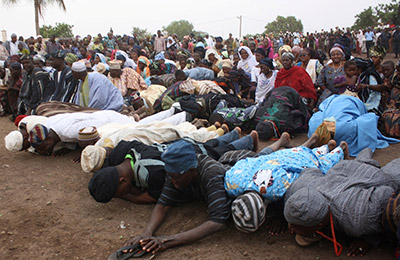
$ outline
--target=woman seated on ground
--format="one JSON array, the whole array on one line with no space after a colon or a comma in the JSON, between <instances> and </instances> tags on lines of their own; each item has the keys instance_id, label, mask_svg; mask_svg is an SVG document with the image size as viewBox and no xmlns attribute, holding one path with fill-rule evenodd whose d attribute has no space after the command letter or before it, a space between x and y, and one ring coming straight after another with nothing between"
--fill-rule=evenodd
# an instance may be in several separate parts
<instances>
[{"instance_id":1,"label":"woman seated on ground","mask_svg":"<svg viewBox=\"0 0 400 260\"><path fill-rule=\"evenodd\" d=\"M136 72L145 80L151 75L149 65L150 65L150 61L144 56L140 56L138 59L138 63Z\"/></svg>"},{"instance_id":2,"label":"woman seated on ground","mask_svg":"<svg viewBox=\"0 0 400 260\"><path fill-rule=\"evenodd\" d=\"M233 67L234 66L232 61L228 59L224 59L221 63L221 67L222 67L221 71L218 73L217 77L220 77L229 78L229 73L230 71Z\"/></svg>"},{"instance_id":3,"label":"woman seated on ground","mask_svg":"<svg viewBox=\"0 0 400 260\"><path fill-rule=\"evenodd\" d=\"M291 87L297 91L303 98L303 102L311 109L313 109L316 101L317 100L317 96L314 85L309 75L304 69L294 65L294 60L295 58L293 54L289 52L282 53L282 61L283 67L278 73L275 82L275 89L283 86L287 86Z\"/></svg>"},{"instance_id":4,"label":"woman seated on ground","mask_svg":"<svg viewBox=\"0 0 400 260\"><path fill-rule=\"evenodd\" d=\"M97 66L100 62L101 63L106 67L106 70L109 70L109 65L107 63L106 57L101 53L96 53L95 55L94 62L93 71L97 71Z\"/></svg>"},{"instance_id":5,"label":"woman seated on ground","mask_svg":"<svg viewBox=\"0 0 400 260\"><path fill-rule=\"evenodd\" d=\"M319 61L319 60L315 58L315 53L314 49L306 48L301 51L299 58L300 56L300 62L297 63L297 66L299 66L306 70L306 71L310 76L312 80L313 84L316 84L317 78L323 67L323 66Z\"/></svg>"},{"instance_id":6,"label":"woman seated on ground","mask_svg":"<svg viewBox=\"0 0 400 260\"><path fill-rule=\"evenodd\" d=\"M281 58L282 60L282 55L287 52L291 52L292 50L290 46L288 45L284 45L280 47L278 51L278 56L275 60L276 66L278 70L282 69L283 67L282 61Z\"/></svg>"},{"instance_id":7,"label":"woman seated on ground","mask_svg":"<svg viewBox=\"0 0 400 260\"><path fill-rule=\"evenodd\" d=\"M216 50L211 48L207 50L205 55L205 59L211 63L211 68L214 72L214 75L217 76L217 74L221 71L222 67L222 60L220 56L217 52Z\"/></svg>"},{"instance_id":8,"label":"woman seated on ground","mask_svg":"<svg viewBox=\"0 0 400 260\"><path fill-rule=\"evenodd\" d=\"M338 94L338 89L334 87L334 82L335 78L345 75L344 70L345 54L343 50L340 46L334 46L330 51L330 57L332 62L327 64L322 68L315 84L315 85L319 87L318 91L320 94L317 106L332 94Z\"/></svg>"},{"instance_id":9,"label":"woman seated on ground","mask_svg":"<svg viewBox=\"0 0 400 260\"><path fill-rule=\"evenodd\" d=\"M238 63L237 67L238 69L242 69L250 78L251 76L252 68L258 64L255 57L249 48L245 46L243 46L239 48L238 52L240 60Z\"/></svg>"}]
</instances>

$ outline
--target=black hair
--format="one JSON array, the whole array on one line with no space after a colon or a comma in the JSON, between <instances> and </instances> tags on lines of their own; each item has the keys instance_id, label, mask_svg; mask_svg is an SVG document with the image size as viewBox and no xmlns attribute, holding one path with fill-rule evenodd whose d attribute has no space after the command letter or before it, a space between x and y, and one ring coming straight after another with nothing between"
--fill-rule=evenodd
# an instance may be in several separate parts
<instances>
[{"instance_id":1,"label":"black hair","mask_svg":"<svg viewBox=\"0 0 400 260\"><path fill-rule=\"evenodd\" d=\"M356 61L355 63L353 60L349 60L345 62L344 65L344 69L346 69L352 66L356 66L357 67Z\"/></svg>"},{"instance_id":2,"label":"black hair","mask_svg":"<svg viewBox=\"0 0 400 260\"><path fill-rule=\"evenodd\" d=\"M386 62L382 63L382 66L389 67L394 69L395 67L395 65L393 61L384 61Z\"/></svg>"}]
</instances>

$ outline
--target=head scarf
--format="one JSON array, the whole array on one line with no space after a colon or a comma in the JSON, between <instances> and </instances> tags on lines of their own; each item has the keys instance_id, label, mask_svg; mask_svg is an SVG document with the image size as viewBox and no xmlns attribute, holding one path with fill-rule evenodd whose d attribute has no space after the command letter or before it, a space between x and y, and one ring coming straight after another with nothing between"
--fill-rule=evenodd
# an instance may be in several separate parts
<instances>
[{"instance_id":1,"label":"head scarf","mask_svg":"<svg viewBox=\"0 0 400 260\"><path fill-rule=\"evenodd\" d=\"M104 168L99 170L94 173L89 183L88 187L89 191L92 196L97 202L106 203L110 201L114 196L117 190L119 183L119 175L118 171L115 166Z\"/></svg>"},{"instance_id":2,"label":"head scarf","mask_svg":"<svg viewBox=\"0 0 400 260\"><path fill-rule=\"evenodd\" d=\"M247 233L256 231L264 222L266 218L266 205L264 201L260 195L255 192L249 192L244 194L237 197L233 202L231 207L232 215L234 222L235 226L237 229Z\"/></svg>"},{"instance_id":3,"label":"head scarf","mask_svg":"<svg viewBox=\"0 0 400 260\"><path fill-rule=\"evenodd\" d=\"M124 68L125 67L131 67L133 69L137 68L136 67L136 66L135 62L131 59L129 57L127 53L123 51L119 50L117 51L116 52L116 56L121 55L125 58Z\"/></svg>"},{"instance_id":4,"label":"head scarf","mask_svg":"<svg viewBox=\"0 0 400 260\"><path fill-rule=\"evenodd\" d=\"M78 60L78 59L77 55L76 55L72 53L68 53L64 59L67 63L72 64Z\"/></svg>"},{"instance_id":5,"label":"head scarf","mask_svg":"<svg viewBox=\"0 0 400 260\"><path fill-rule=\"evenodd\" d=\"M161 52L156 55L155 56L154 60L157 61L161 60L165 60L165 57L163 52Z\"/></svg>"},{"instance_id":6,"label":"head scarf","mask_svg":"<svg viewBox=\"0 0 400 260\"><path fill-rule=\"evenodd\" d=\"M221 64L222 68L224 67L229 68L233 68L233 62L230 60L226 59L224 60L223 60Z\"/></svg>"},{"instance_id":7,"label":"head scarf","mask_svg":"<svg viewBox=\"0 0 400 260\"><path fill-rule=\"evenodd\" d=\"M207 50L205 55L205 59L210 62L209 57L210 54L214 54L214 55L217 60L221 60L221 58L217 51L215 49L211 48Z\"/></svg>"},{"instance_id":8,"label":"head scarf","mask_svg":"<svg viewBox=\"0 0 400 260\"><path fill-rule=\"evenodd\" d=\"M343 58L345 57L345 53L344 53L343 49L338 46L333 46L335 47L332 47L329 53L331 56L332 54L332 52L337 51L341 52L340 53L343 57Z\"/></svg>"},{"instance_id":9,"label":"head scarf","mask_svg":"<svg viewBox=\"0 0 400 260\"><path fill-rule=\"evenodd\" d=\"M377 46L374 46L376 47L370 49L369 52L369 56L372 57L376 56L377 57L381 58L383 60L386 54L386 52L385 48Z\"/></svg>"},{"instance_id":10,"label":"head scarf","mask_svg":"<svg viewBox=\"0 0 400 260\"><path fill-rule=\"evenodd\" d=\"M264 48L257 48L255 52L256 53L258 53L265 57L267 57L266 52Z\"/></svg>"},{"instance_id":11,"label":"head scarf","mask_svg":"<svg viewBox=\"0 0 400 260\"><path fill-rule=\"evenodd\" d=\"M243 46L238 49L238 53L240 60L238 63L237 68L239 69L243 69L246 73L250 75L252 71L252 68L258 64L258 63L255 58L255 57L251 51L247 46ZM243 59L240 54L241 50L245 50L247 52L248 56L246 59Z\"/></svg>"},{"instance_id":12,"label":"head scarf","mask_svg":"<svg viewBox=\"0 0 400 260\"><path fill-rule=\"evenodd\" d=\"M263 64L267 66L272 70L276 69L275 68L273 64L273 60L269 58L265 58L261 60L260 63L261 64Z\"/></svg>"},{"instance_id":13,"label":"head scarf","mask_svg":"<svg viewBox=\"0 0 400 260\"><path fill-rule=\"evenodd\" d=\"M284 215L287 221L291 224L299 225L308 227L315 226L319 224L325 219L328 214L329 210L329 201L318 191L314 189L310 188L302 188L296 192L286 201L284 211Z\"/></svg>"},{"instance_id":14,"label":"head scarf","mask_svg":"<svg viewBox=\"0 0 400 260\"><path fill-rule=\"evenodd\" d=\"M100 146L90 145L86 147L85 148L81 154L81 167L84 172L90 172L98 170L103 166L106 156L106 150L102 147Z\"/></svg>"},{"instance_id":15,"label":"head scarf","mask_svg":"<svg viewBox=\"0 0 400 260\"><path fill-rule=\"evenodd\" d=\"M293 53L289 52L285 52L282 54L282 58L287 57L291 59L293 62L295 59L295 57Z\"/></svg>"},{"instance_id":16,"label":"head scarf","mask_svg":"<svg viewBox=\"0 0 400 260\"><path fill-rule=\"evenodd\" d=\"M284 52L291 52L292 50L292 48L288 45L284 45L280 47L278 51L279 57L281 57L283 51Z\"/></svg>"},{"instance_id":17,"label":"head scarf","mask_svg":"<svg viewBox=\"0 0 400 260\"><path fill-rule=\"evenodd\" d=\"M11 152L17 152L22 150L23 146L23 136L21 132L16 130L11 132L4 138L5 144L6 149Z\"/></svg>"},{"instance_id":18,"label":"head scarf","mask_svg":"<svg viewBox=\"0 0 400 260\"><path fill-rule=\"evenodd\" d=\"M172 36L169 36L167 39L167 48L169 48L175 44L176 44L176 43ZM169 42L171 39L172 43Z\"/></svg>"},{"instance_id":19,"label":"head scarf","mask_svg":"<svg viewBox=\"0 0 400 260\"><path fill-rule=\"evenodd\" d=\"M224 57L222 58L229 59L229 55L228 51L225 50L221 52L221 55Z\"/></svg>"},{"instance_id":20,"label":"head scarf","mask_svg":"<svg viewBox=\"0 0 400 260\"><path fill-rule=\"evenodd\" d=\"M49 130L44 125L40 124L36 124L31 130L29 133L29 142L33 145L42 143L47 137L49 133Z\"/></svg>"},{"instance_id":21,"label":"head scarf","mask_svg":"<svg viewBox=\"0 0 400 260\"><path fill-rule=\"evenodd\" d=\"M223 42L223 38L219 36L217 37L215 37L215 41L218 42Z\"/></svg>"},{"instance_id":22,"label":"head scarf","mask_svg":"<svg viewBox=\"0 0 400 260\"><path fill-rule=\"evenodd\" d=\"M185 140L181 140L174 143L168 147L166 151L162 154L161 158L165 164L165 171L169 173L176 173L183 174L192 168L197 168L197 159L194 147L191 143L185 141Z\"/></svg>"},{"instance_id":23,"label":"head scarf","mask_svg":"<svg viewBox=\"0 0 400 260\"><path fill-rule=\"evenodd\" d=\"M45 59L42 55L38 54L36 54L33 58L34 61L39 61L43 63L45 63Z\"/></svg>"}]
</instances>

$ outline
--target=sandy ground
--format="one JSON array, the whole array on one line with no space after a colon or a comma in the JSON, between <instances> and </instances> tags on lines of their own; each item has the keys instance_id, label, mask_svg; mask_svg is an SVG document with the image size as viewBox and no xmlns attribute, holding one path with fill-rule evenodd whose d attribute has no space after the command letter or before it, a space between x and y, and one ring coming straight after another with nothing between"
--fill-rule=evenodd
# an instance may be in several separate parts
<instances>
[{"instance_id":1,"label":"sandy ground","mask_svg":"<svg viewBox=\"0 0 400 260\"><path fill-rule=\"evenodd\" d=\"M108 255L122 246L125 241L132 236L140 234L150 215L153 205L137 205L123 200L115 199L106 204L96 203L89 194L87 187L91 175L81 171L80 165L72 162L72 158L77 155L77 151L61 157L49 157L34 155L26 152L12 153L6 151L4 147L4 136L16 127L4 116L0 122L0 259L107 259ZM250 235L235 230L231 221L227 229L193 244L171 249L158 254L154 259L316 259L348 259L347 255L336 257L331 243L325 240L308 248L301 248L296 245L293 235L286 233L277 237L269 237L265 227ZM166 220L157 233L157 235L177 233L195 227L207 219L206 205L202 203L194 203L173 208ZM375 153L375 157L382 165L399 156L400 145L393 145ZM394 259L392 246L386 245L370 251L363 259ZM297 146L307 138L305 134L300 134L291 142ZM127 224L126 230L118 228L122 220ZM263 148L268 143L260 143Z\"/></svg>"}]
</instances>

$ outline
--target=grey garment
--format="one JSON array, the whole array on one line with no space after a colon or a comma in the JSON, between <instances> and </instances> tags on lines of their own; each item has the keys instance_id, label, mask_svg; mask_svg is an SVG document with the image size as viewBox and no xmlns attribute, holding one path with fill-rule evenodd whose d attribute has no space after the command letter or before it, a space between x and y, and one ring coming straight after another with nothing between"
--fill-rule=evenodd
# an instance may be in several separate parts
<instances>
[{"instance_id":1,"label":"grey garment","mask_svg":"<svg viewBox=\"0 0 400 260\"><path fill-rule=\"evenodd\" d=\"M218 161L219 162L225 165L227 165L234 166L237 161L247 158L259 157L259 156L271 154L275 151L269 147L266 147L263 149L258 153L252 152L254 151L244 150L239 150L229 151L223 154Z\"/></svg>"},{"instance_id":2,"label":"grey garment","mask_svg":"<svg viewBox=\"0 0 400 260\"><path fill-rule=\"evenodd\" d=\"M332 167L324 176L319 169L310 168L303 171L298 179L290 186L285 195L285 202L292 196L296 196L296 192L303 188L315 189L319 192L327 199L333 216L335 227L339 230L345 232L348 236L359 237L380 233L382 230L380 225L382 210L393 192L400 188L398 177L394 178L395 169L400 167L400 160L394 160L382 169L379 168L378 162L372 159L372 152L368 147L359 154L355 160L345 160Z\"/></svg>"}]
</instances>

